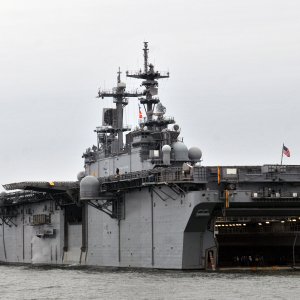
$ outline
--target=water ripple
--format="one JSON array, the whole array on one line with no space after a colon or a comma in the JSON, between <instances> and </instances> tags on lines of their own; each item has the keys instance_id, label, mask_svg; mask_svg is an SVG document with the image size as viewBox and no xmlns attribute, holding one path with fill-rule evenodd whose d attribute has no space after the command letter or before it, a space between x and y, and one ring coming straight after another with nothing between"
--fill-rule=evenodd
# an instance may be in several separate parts
<instances>
[{"instance_id":1,"label":"water ripple","mask_svg":"<svg viewBox=\"0 0 300 300\"><path fill-rule=\"evenodd\" d=\"M0 299L22 299L26 300L41 299L116 299L120 300L133 299L155 300L182 299L203 299L207 300L246 299L299 299L300 289L299 285L300 273L291 271L245 272L226 272L172 271L103 268L61 267L55 268L47 266L5 266L0 266Z\"/></svg>"}]
</instances>

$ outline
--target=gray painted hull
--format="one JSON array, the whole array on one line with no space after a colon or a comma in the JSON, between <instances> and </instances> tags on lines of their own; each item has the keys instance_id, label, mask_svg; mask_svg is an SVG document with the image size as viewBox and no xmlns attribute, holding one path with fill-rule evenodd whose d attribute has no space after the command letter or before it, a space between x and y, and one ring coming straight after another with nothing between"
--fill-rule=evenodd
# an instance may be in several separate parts
<instances>
[{"instance_id":1,"label":"gray painted hull","mask_svg":"<svg viewBox=\"0 0 300 300\"><path fill-rule=\"evenodd\" d=\"M163 200L147 188L143 188L126 194L124 204L124 217L120 220L114 219L93 207L86 205L86 223L83 230L83 224L66 224L63 210L59 208L53 210L53 203L45 202L25 205L19 208L24 214L20 214L14 220L14 225L2 225L0 233L0 258L1 262L16 263L69 264L77 264L95 266L182 269L200 269L205 267L205 249L216 246L213 235L205 234L206 226L198 227L197 232L184 232L194 208L201 202L200 192L190 192L184 195L170 194L170 198ZM51 224L37 226L32 225L32 214L26 214L28 210L35 214L51 213ZM86 240L86 248L82 247L83 235ZM43 233L50 230L51 234L42 236Z\"/></svg>"}]
</instances>

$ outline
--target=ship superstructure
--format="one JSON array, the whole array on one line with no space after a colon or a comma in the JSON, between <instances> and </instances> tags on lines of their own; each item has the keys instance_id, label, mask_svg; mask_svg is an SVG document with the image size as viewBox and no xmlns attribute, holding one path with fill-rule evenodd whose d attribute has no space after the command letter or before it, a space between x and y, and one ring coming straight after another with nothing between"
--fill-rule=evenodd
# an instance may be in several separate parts
<instances>
[{"instance_id":1,"label":"ship superstructure","mask_svg":"<svg viewBox=\"0 0 300 300\"><path fill-rule=\"evenodd\" d=\"M7 262L64 264L77 263L84 265L184 269L215 268L219 265L239 264L242 256L244 264L254 265L258 256L260 264L294 264L300 260L299 253L300 239L297 239L300 228L300 166L271 165L255 166L201 166L202 151L196 147L187 147L180 137L180 128L172 117L166 116L166 110L158 97L158 80L169 77L169 73L156 71L148 56L148 43L145 41L143 50L144 60L143 70L133 72L127 71L125 76L141 80L141 90L127 91L126 84L122 82L120 68L117 77L117 86L111 90L99 90L98 98L112 97L115 108L104 108L102 125L96 128L97 144L87 149L84 154L84 170L78 174L77 182L23 182L4 185L9 192L0 195L0 217L1 221L0 240L0 261ZM123 123L123 110L130 100L140 102L139 126L133 129Z\"/></svg>"}]
</instances>

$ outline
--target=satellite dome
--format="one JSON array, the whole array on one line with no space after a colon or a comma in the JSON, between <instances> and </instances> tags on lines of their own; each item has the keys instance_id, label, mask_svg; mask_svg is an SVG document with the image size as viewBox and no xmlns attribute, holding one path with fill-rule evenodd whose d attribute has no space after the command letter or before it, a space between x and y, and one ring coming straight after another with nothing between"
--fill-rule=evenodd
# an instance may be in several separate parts
<instances>
[{"instance_id":1,"label":"satellite dome","mask_svg":"<svg viewBox=\"0 0 300 300\"><path fill-rule=\"evenodd\" d=\"M126 88L126 83L122 82L119 82L117 85L118 88Z\"/></svg>"},{"instance_id":2,"label":"satellite dome","mask_svg":"<svg viewBox=\"0 0 300 300\"><path fill-rule=\"evenodd\" d=\"M4 191L0 193L0 197L2 197L6 195L6 192Z\"/></svg>"},{"instance_id":3,"label":"satellite dome","mask_svg":"<svg viewBox=\"0 0 300 300\"><path fill-rule=\"evenodd\" d=\"M197 147L191 147L188 151L188 155L190 160L193 161L200 161L201 157L202 157L202 153L200 149Z\"/></svg>"},{"instance_id":4,"label":"satellite dome","mask_svg":"<svg viewBox=\"0 0 300 300\"><path fill-rule=\"evenodd\" d=\"M81 181L85 176L85 171L82 171L78 173L77 176L78 181Z\"/></svg>"},{"instance_id":5,"label":"satellite dome","mask_svg":"<svg viewBox=\"0 0 300 300\"><path fill-rule=\"evenodd\" d=\"M172 144L172 146L174 153L174 157L176 161L189 161L188 153L188 149L186 145L182 142L176 142Z\"/></svg>"},{"instance_id":6,"label":"satellite dome","mask_svg":"<svg viewBox=\"0 0 300 300\"><path fill-rule=\"evenodd\" d=\"M180 130L179 129L179 125L178 124L174 124L173 129L176 131Z\"/></svg>"},{"instance_id":7,"label":"satellite dome","mask_svg":"<svg viewBox=\"0 0 300 300\"><path fill-rule=\"evenodd\" d=\"M168 145L164 145L162 148L162 152L171 152L171 147Z\"/></svg>"},{"instance_id":8,"label":"satellite dome","mask_svg":"<svg viewBox=\"0 0 300 300\"><path fill-rule=\"evenodd\" d=\"M99 195L99 189L100 185L98 179L95 177L90 175L83 178L80 183L80 199L90 199L97 198Z\"/></svg>"}]
</instances>

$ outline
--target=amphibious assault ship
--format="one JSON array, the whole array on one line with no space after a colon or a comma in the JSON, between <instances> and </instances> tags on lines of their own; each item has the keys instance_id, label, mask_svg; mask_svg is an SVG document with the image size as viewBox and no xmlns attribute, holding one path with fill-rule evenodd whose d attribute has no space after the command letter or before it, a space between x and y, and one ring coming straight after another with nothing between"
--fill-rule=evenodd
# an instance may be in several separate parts
<instances>
[{"instance_id":1,"label":"amphibious assault ship","mask_svg":"<svg viewBox=\"0 0 300 300\"><path fill-rule=\"evenodd\" d=\"M96 127L97 145L84 151L84 171L78 173L78 181L62 182L24 182L4 184L6 191L0 195L0 261L10 263L77 264L97 266L190 269L214 268L226 265L272 265L276 264L293 265L299 261L300 240L297 236L300 230L300 165L224 166L202 166L201 161L202 153L198 147L187 147L180 137L180 128L172 117L167 117L165 108L158 97L158 80L169 77L169 73L158 72L148 61L148 45L145 41L143 50L144 60L143 70L127 72L125 76L141 80L142 91L126 91L126 85L121 80L121 71L118 72L117 85L112 91L99 90L98 98L112 97L116 108L104 108L102 126ZM139 126L132 130L123 124L123 110L130 98L137 98L144 112L140 111Z\"/></svg>"}]
</instances>

